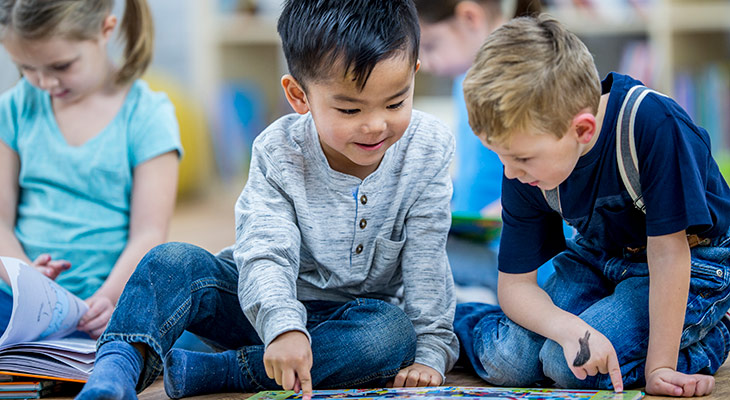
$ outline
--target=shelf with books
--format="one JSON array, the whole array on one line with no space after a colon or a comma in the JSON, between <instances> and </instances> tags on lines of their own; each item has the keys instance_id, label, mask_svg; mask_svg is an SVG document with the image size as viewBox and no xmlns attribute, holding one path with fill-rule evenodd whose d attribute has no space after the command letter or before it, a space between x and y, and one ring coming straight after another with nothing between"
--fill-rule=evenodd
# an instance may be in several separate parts
<instances>
[{"instance_id":1,"label":"shelf with books","mask_svg":"<svg viewBox=\"0 0 730 400\"><path fill-rule=\"evenodd\" d=\"M598 44L590 47L592 51L600 52L601 42L611 39L625 40L627 44L625 57L635 57L627 53L637 51L635 44L638 37L646 41L646 46L639 57L648 57L651 66L644 78L650 80L646 83L672 96L677 74L688 67L697 68L708 62L715 62L719 59L730 59L730 48L727 44L730 33L730 2L726 0L637 0L583 1L579 2L554 0L548 2L547 12L553 15L579 36ZM637 60L643 64L647 60Z\"/></svg>"}]
</instances>

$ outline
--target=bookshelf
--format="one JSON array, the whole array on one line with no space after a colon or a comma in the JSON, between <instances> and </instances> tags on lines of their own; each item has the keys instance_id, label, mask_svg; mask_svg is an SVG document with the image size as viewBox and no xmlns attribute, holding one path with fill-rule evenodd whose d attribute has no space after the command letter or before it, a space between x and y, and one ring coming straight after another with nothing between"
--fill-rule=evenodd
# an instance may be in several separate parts
<instances>
[{"instance_id":1,"label":"bookshelf","mask_svg":"<svg viewBox=\"0 0 730 400\"><path fill-rule=\"evenodd\" d=\"M572 6L575 2L569 1L551 1L547 11L561 21L582 38L594 55L601 76L612 70L627 73L641 80L649 86L673 97L686 109L695 121L709 131L716 157L721 160L721 168L726 174L730 174L730 0L600 0L583 2L586 6Z\"/></svg>"},{"instance_id":2,"label":"bookshelf","mask_svg":"<svg viewBox=\"0 0 730 400\"><path fill-rule=\"evenodd\" d=\"M549 6L547 11L565 24L574 32L588 42L591 50L600 54L600 41L628 39L644 40L654 65L650 81L646 83L667 94L672 95L679 71L699 69L709 63L730 61L730 0L661 0L635 1L607 1L612 4L611 11L606 11L607 6L602 7L555 5ZM553 2L561 5L566 2ZM602 62L598 62L599 70Z\"/></svg>"},{"instance_id":3,"label":"bookshelf","mask_svg":"<svg viewBox=\"0 0 730 400\"><path fill-rule=\"evenodd\" d=\"M719 128L724 134L712 140L727 152L730 147L730 0L545 0L546 11L564 23L584 40L594 54L601 77L613 70L631 74L653 88L676 98L702 126ZM289 110L281 91L279 81L286 68L276 28L279 0L258 0L269 11L259 14L224 14L219 9L219 2L195 2L201 23L201 34L194 45L197 49L195 84L205 103L213 109L210 115L215 115L219 87L230 81L248 81L260 88L260 102L266 110L266 124ZM438 111L443 120L452 120L450 99L451 91L450 81L419 72L416 85L416 104ZM719 71L721 89L709 90L700 86L711 86L707 71ZM715 103L724 108L707 115L702 111L705 106ZM689 96L686 92L688 87L694 91ZM718 94L724 98L713 98Z\"/></svg>"}]
</instances>

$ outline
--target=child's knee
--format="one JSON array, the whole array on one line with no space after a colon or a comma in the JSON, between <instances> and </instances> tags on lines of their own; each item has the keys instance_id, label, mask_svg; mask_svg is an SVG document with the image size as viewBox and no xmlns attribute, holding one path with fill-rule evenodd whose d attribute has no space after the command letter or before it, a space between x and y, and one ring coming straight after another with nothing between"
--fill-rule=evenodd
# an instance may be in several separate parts
<instances>
[{"instance_id":1,"label":"child's knee","mask_svg":"<svg viewBox=\"0 0 730 400\"><path fill-rule=\"evenodd\" d=\"M587 376L586 379L581 380L577 378L569 367L566 361L562 346L551 340L547 340L540 352L540 359L542 364L545 377L555 382L556 386L563 388L588 389L601 389L606 390L611 389L609 376L605 374L600 374L593 376Z\"/></svg>"},{"instance_id":2,"label":"child's knee","mask_svg":"<svg viewBox=\"0 0 730 400\"><path fill-rule=\"evenodd\" d=\"M366 324L367 333L354 350L361 353L362 359L376 359L380 357L406 363L412 362L415 357L416 345L416 334L412 323L404 311L397 307L382 301L374 300L367 300L366 307L372 309L373 319Z\"/></svg>"},{"instance_id":3,"label":"child's knee","mask_svg":"<svg viewBox=\"0 0 730 400\"><path fill-rule=\"evenodd\" d=\"M569 387L575 388L577 379L568 366L564 355L562 346L551 340L546 340L540 352L540 360L542 364L543 372L545 376L555 382L558 387L568 388Z\"/></svg>"},{"instance_id":4,"label":"child's knee","mask_svg":"<svg viewBox=\"0 0 730 400\"><path fill-rule=\"evenodd\" d=\"M474 349L475 355L481 365L480 376L492 385L503 386L531 386L542 380L542 374L540 370L537 356L542 340L538 335L528 331L504 317L499 319L493 318L485 318L474 328Z\"/></svg>"},{"instance_id":5,"label":"child's knee","mask_svg":"<svg viewBox=\"0 0 730 400\"><path fill-rule=\"evenodd\" d=\"M199 248L190 244L178 242L171 242L158 245L150 250L141 260L135 270L133 277L135 277L151 281L165 280L169 280L173 277L179 277L185 270L185 265L189 264L194 257L193 255Z\"/></svg>"}]
</instances>

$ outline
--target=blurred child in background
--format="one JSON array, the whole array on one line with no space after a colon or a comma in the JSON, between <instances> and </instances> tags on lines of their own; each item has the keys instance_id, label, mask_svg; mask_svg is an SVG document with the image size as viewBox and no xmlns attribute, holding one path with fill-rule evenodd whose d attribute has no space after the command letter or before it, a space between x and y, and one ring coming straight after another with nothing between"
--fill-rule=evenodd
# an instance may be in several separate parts
<instances>
[{"instance_id":1,"label":"blurred child in background","mask_svg":"<svg viewBox=\"0 0 730 400\"><path fill-rule=\"evenodd\" d=\"M500 196L503 168L497 155L484 147L469 126L462 85L465 74L471 65L479 48L489 34L511 18L540 13L541 7L539 0L414 0L419 14L422 35L420 57L423 69L436 75L454 78L452 97L455 105L456 139L455 169L453 179L454 193L452 201L452 212L459 214L499 217L501 212ZM457 289L457 296L460 301L467 300L493 302L497 278L497 257L496 246L498 239L488 244L475 242L452 234L449 238L447 250ZM549 264L540 269L540 283L552 270ZM485 287L489 290L475 289Z\"/></svg>"},{"instance_id":2,"label":"blurred child in background","mask_svg":"<svg viewBox=\"0 0 730 400\"><path fill-rule=\"evenodd\" d=\"M173 108L166 95L152 92L140 78L151 61L153 45L153 24L146 0L127 0L121 27L125 45L122 62L118 65L111 60L107 48L118 24L117 17L111 14L113 0L48 1L0 0L0 41L24 77L0 98L0 255L18 258L34 266L85 301L90 307L77 328L95 338L103 332L125 284L142 256L151 248L165 241L174 203L181 143ZM0 312L7 325L13 297L0 291Z\"/></svg>"}]
</instances>

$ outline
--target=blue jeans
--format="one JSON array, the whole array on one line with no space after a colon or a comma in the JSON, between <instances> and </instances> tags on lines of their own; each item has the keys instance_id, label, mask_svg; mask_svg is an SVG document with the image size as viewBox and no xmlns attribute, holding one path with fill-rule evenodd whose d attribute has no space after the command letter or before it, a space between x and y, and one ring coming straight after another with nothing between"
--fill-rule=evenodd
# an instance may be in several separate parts
<instances>
[{"instance_id":1,"label":"blue jeans","mask_svg":"<svg viewBox=\"0 0 730 400\"><path fill-rule=\"evenodd\" d=\"M162 371L162 359L185 329L192 332L217 349L238 349L239 367L251 391L280 389L276 382L267 377L263 362L264 347L258 335L243 313L237 295L238 272L234 263L216 257L203 249L185 243L167 243L152 249L141 261L126 286L106 330L99 340L98 346L111 341L142 343L149 347L137 389L141 390L149 386ZM310 334L313 357L312 378L314 387L333 387L382 386L402 368L414 362L416 343L415 331L410 320L400 308L381 301L372 299L357 299L346 303L326 301L303 301L308 316L307 327Z\"/></svg>"},{"instance_id":2,"label":"blue jeans","mask_svg":"<svg viewBox=\"0 0 730 400\"><path fill-rule=\"evenodd\" d=\"M13 298L12 296L4 291L0 290L0 336L4 332L8 325L12 314Z\"/></svg>"},{"instance_id":3,"label":"blue jeans","mask_svg":"<svg viewBox=\"0 0 730 400\"><path fill-rule=\"evenodd\" d=\"M546 283L544 289L558 307L576 315L608 338L616 349L625 387L645 386L644 370L649 336L649 274L645 253L611 256L579 235L568 243L568 248L552 260L556 271ZM456 305L455 330L463 347L462 352L480 376L489 383L502 386L528 386L545 384L569 388L611 389L610 376L601 374L579 381L569 369L560 345L514 323L497 306L474 303ZM689 374L714 374L726 359L730 350L730 333L723 317L730 305L730 232L714 240L708 245L691 249L691 279L684 328L682 333L677 370Z\"/></svg>"}]
</instances>

